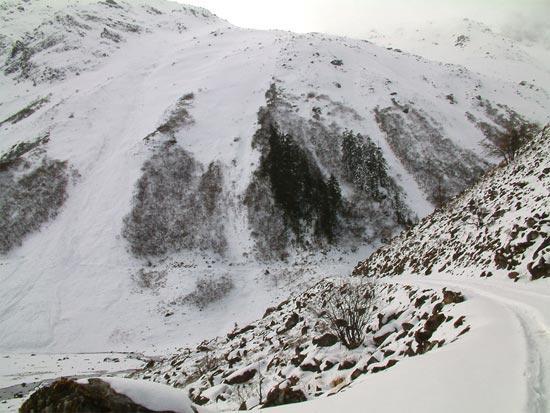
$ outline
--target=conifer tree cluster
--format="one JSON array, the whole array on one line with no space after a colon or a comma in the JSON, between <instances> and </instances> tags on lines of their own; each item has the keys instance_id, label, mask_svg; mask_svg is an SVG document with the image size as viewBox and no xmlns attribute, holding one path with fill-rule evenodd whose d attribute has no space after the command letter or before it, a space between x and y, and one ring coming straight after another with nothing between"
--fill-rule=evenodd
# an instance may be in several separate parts
<instances>
[{"instance_id":1,"label":"conifer tree cluster","mask_svg":"<svg viewBox=\"0 0 550 413\"><path fill-rule=\"evenodd\" d=\"M332 175L327 181L318 167L310 158L306 149L302 148L291 135L286 135L279 133L275 126L271 124L268 140L268 149L262 156L260 174L269 178L275 202L282 211L289 226L300 242L305 231L312 227L316 238L325 238L331 243L334 239L338 222L337 216L342 202L339 184L336 178Z\"/></svg>"},{"instance_id":2,"label":"conifer tree cluster","mask_svg":"<svg viewBox=\"0 0 550 413\"><path fill-rule=\"evenodd\" d=\"M367 193L374 199L379 201L385 197L382 192L381 188L389 189L391 185L391 179L387 173L387 165L381 149L368 136L364 137L360 134L355 134L351 131L347 131L343 133L342 152L343 170L345 178L350 182L353 183L356 188Z\"/></svg>"},{"instance_id":3,"label":"conifer tree cluster","mask_svg":"<svg viewBox=\"0 0 550 413\"><path fill-rule=\"evenodd\" d=\"M399 224L406 225L410 225L407 209L401 197L401 190L399 187L388 173L388 167L381 148L372 141L370 137L361 135L352 131L345 131L342 138L342 165L344 178L355 186L357 190L365 194L371 199L377 202L388 201L395 214L396 219Z\"/></svg>"}]
</instances>

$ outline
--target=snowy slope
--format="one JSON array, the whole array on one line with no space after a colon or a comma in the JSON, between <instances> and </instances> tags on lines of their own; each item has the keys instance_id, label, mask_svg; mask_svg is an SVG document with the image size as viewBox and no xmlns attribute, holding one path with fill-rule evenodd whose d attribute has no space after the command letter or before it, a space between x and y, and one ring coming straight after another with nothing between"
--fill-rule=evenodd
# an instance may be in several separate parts
<instances>
[{"instance_id":1,"label":"snowy slope","mask_svg":"<svg viewBox=\"0 0 550 413\"><path fill-rule=\"evenodd\" d=\"M547 129L527 145L514 161L491 170L479 183L445 207L422 220L413 230L394 239L389 246L380 249L356 268L355 275L365 274L352 284L357 290L369 279L378 281L376 310L368 327L364 345L354 350L322 341L323 325L314 308L328 308L326 299L347 284L327 280L268 311L261 320L212 340L205 341L195 349L180 350L176 355L139 372L136 376L183 388L196 402L217 406L222 410L235 409L244 402L248 408L261 404L268 406L275 400L285 403L306 402L273 408L273 412L296 411L363 411L366 404L372 411L472 411L547 412L550 396L550 384L546 377L549 370L550 283L548 233L548 138ZM483 200L483 222L469 226L477 210L468 207L475 198ZM511 267L494 269L491 260L503 253L508 260L497 259L495 263ZM435 245L440 249L436 254L429 254ZM509 269L516 270L513 276L505 276Z\"/></svg>"},{"instance_id":2,"label":"snowy slope","mask_svg":"<svg viewBox=\"0 0 550 413\"><path fill-rule=\"evenodd\" d=\"M298 35L289 32L241 30L203 10L165 2L129 3L107 1L96 3L5 2L0 8L3 73L0 77L1 103L0 124L0 153L8 153L15 144L49 134L48 140L23 156L14 176L25 173L26 162L34 169L45 159L67 161L66 195L62 206L0 258L0 348L5 351L84 351L164 348L196 343L205 337L224 333L237 321L244 324L258 318L266 307L324 275L339 275L401 227L380 204L368 204L374 220L364 219L366 232L346 245L347 233L342 234L343 244L328 251L290 249L287 262L258 263L247 209L242 202L260 162L260 150L251 148L254 135L259 129L258 110L268 105L265 94L273 83L279 89L282 103L272 110L282 132L294 134L325 178L333 172L342 182L342 193L351 199L354 189L342 179L341 165L329 161L340 158L339 141L345 128L369 137L379 146L388 165L388 173L403 191L403 202L411 213L423 217L433 209L429 193L439 176L444 180L451 164L441 157L442 148L450 148L473 175L450 178L449 191L456 192L491 162L479 148L484 135L465 113L495 125L476 95L496 104L503 104L532 121L546 122L549 99L545 90L527 89L501 78L469 72L461 67L441 64L362 41L314 34ZM196 186L212 162L218 162L223 173L222 195L215 215L218 226L198 226L215 239L219 229L228 244L223 256L207 249L177 250L158 257L135 257L123 235L124 219L131 212L144 163L173 143L191 155L196 169L190 183ZM384 110L395 126L421 120L411 139L426 164L443 159L433 174L420 175L414 162L402 160L399 150L409 143L389 139L392 128L376 120L375 109ZM203 285L212 285L217 292L204 308L194 305L193 297L204 293ZM157 132L183 107L189 116L167 132ZM421 141L426 134L447 146L437 146ZM31 112L23 109L43 97ZM179 100L192 92L191 100Z\"/></svg>"},{"instance_id":3,"label":"snowy slope","mask_svg":"<svg viewBox=\"0 0 550 413\"><path fill-rule=\"evenodd\" d=\"M470 19L440 22L431 21L414 29L409 27L383 33L372 31L369 37L372 42L388 47L397 48L420 55L431 60L464 66L469 70L516 83L524 88L519 88L520 94L523 89L540 89L549 92L550 84L550 73L548 68L550 61L550 51L545 43L526 40L517 41L505 33L500 33L483 24Z\"/></svg>"},{"instance_id":4,"label":"snowy slope","mask_svg":"<svg viewBox=\"0 0 550 413\"><path fill-rule=\"evenodd\" d=\"M355 268L354 274L368 276L400 275L407 272L428 274L442 272L470 276L508 278L512 280L535 280L550 277L549 234L549 186L550 132L548 127L524 147L522 153L508 164L500 166L489 172L479 183L427 217L416 226L394 238L390 245L382 247Z\"/></svg>"},{"instance_id":5,"label":"snowy slope","mask_svg":"<svg viewBox=\"0 0 550 413\"><path fill-rule=\"evenodd\" d=\"M530 143L511 164L499 166L485 175L482 181L446 207L425 218L415 230L393 240L391 244L375 253L355 271L367 271L368 278L328 279L266 311L263 318L243 327L236 327L225 336L203 341L197 348L181 349L171 357L150 362L145 369L132 373L132 377L168 384L180 391L156 390L143 382L106 380L136 401L154 401L161 391L171 399L187 396L196 403L226 411L263 405L273 412L327 412L331 411L362 412L367 405L371 411L400 412L476 411L523 412L546 412L550 398L550 384L546 378L549 368L550 288L548 266L548 197L536 195L548 190L548 136L545 132ZM445 262L445 268L436 273L427 271L432 264L422 257L423 250L409 251L408 255L417 266L405 266L401 275L387 276L388 272L375 265L385 262L392 268L399 267L400 253L412 244L437 244L442 250L436 255L442 259L456 250L455 243L437 240L453 231L452 224L471 221L471 209L464 208L472 197L483 197L492 192L496 195L485 203L495 221L468 231L473 239L464 247L468 260L455 259ZM359 347L350 350L333 338L321 313L330 307L331 298L339 294L364 296L365 282L376 280L374 310L365 329L365 339ZM524 249L511 248L511 255L521 276L514 282L499 272L494 276L477 277L480 267L486 268L487 240L495 233L510 234L518 232L516 222L528 217L537 234ZM546 271L533 282L528 276L535 247L539 267ZM511 244L516 247L526 243L516 237ZM529 216L533 211L542 220Z\"/></svg>"}]
</instances>

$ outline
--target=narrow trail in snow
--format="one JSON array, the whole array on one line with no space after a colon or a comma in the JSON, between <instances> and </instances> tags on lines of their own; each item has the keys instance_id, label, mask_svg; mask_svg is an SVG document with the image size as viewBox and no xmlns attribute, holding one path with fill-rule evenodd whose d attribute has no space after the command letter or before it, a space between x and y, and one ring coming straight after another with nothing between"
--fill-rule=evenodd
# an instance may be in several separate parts
<instances>
[{"instance_id":1,"label":"narrow trail in snow","mask_svg":"<svg viewBox=\"0 0 550 413\"><path fill-rule=\"evenodd\" d=\"M450 279L439 277L418 280L405 277L400 279L396 282L431 287L435 286L451 288L460 290L468 296L480 296L508 309L516 318L523 336L526 364L524 370L526 385L527 403L525 411L532 413L544 413L549 411L550 383L548 376L550 369L550 293L545 293L543 288L537 291L538 284L519 285L508 282L498 283L473 279ZM514 330L512 325L510 329L511 335Z\"/></svg>"}]
</instances>

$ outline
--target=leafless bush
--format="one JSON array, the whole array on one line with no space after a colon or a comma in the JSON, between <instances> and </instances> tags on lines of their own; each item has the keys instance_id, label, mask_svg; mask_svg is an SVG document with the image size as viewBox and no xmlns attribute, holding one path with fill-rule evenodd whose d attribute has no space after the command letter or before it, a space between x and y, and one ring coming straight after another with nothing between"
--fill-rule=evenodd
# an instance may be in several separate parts
<instances>
[{"instance_id":1,"label":"leafless bush","mask_svg":"<svg viewBox=\"0 0 550 413\"><path fill-rule=\"evenodd\" d=\"M205 250L209 249L221 254L225 250L227 243L224 233L221 205L221 199L223 184L221 167L217 164L211 164L205 173L201 174L202 168L189 153L173 143L168 142L159 148L156 154L144 164L142 169L143 175L137 182L132 211L124 219L123 235L129 242L132 253L137 256L158 256L175 251L198 249Z\"/></svg>"},{"instance_id":2,"label":"leafless bush","mask_svg":"<svg viewBox=\"0 0 550 413\"><path fill-rule=\"evenodd\" d=\"M199 279L196 284L195 288L191 293L184 297L184 301L193 305L202 310L209 305L222 299L235 287L232 278L228 275L224 275L218 279L206 278Z\"/></svg>"},{"instance_id":3,"label":"leafless bush","mask_svg":"<svg viewBox=\"0 0 550 413\"><path fill-rule=\"evenodd\" d=\"M140 269L133 277L136 282L140 288L145 289L156 290L160 288L165 286L166 282L166 271L159 271L155 270L147 271L144 269Z\"/></svg>"},{"instance_id":4,"label":"leafless bush","mask_svg":"<svg viewBox=\"0 0 550 413\"><path fill-rule=\"evenodd\" d=\"M482 143L487 153L494 156L501 157L506 164L509 163L515 159L521 148L539 132L539 128L535 125L527 122L523 122L515 124L511 122L505 129L503 132L496 134L490 139L488 139Z\"/></svg>"},{"instance_id":5,"label":"leafless bush","mask_svg":"<svg viewBox=\"0 0 550 413\"><path fill-rule=\"evenodd\" d=\"M21 170L14 171L15 165L7 166L0 171L0 235L0 253L5 253L15 246L20 245L26 235L39 229L41 225L55 217L67 197L67 188L69 180L68 171L68 163L44 157L39 166L32 170L26 171L27 166L23 165Z\"/></svg>"},{"instance_id":6,"label":"leafless bush","mask_svg":"<svg viewBox=\"0 0 550 413\"><path fill-rule=\"evenodd\" d=\"M355 349L362 345L364 338L366 325L370 322L375 300L375 290L373 282L366 282L357 285L353 285L349 283L344 283L340 286L336 286L331 290L323 303L323 308L318 312L318 316L327 321L331 329L345 347L349 349Z\"/></svg>"},{"instance_id":7,"label":"leafless bush","mask_svg":"<svg viewBox=\"0 0 550 413\"><path fill-rule=\"evenodd\" d=\"M194 98L194 93L189 93L179 98L172 111L170 113L167 120L162 125L157 128L157 131L163 133L172 133L182 127L193 123L193 119L189 113L187 109Z\"/></svg>"}]
</instances>

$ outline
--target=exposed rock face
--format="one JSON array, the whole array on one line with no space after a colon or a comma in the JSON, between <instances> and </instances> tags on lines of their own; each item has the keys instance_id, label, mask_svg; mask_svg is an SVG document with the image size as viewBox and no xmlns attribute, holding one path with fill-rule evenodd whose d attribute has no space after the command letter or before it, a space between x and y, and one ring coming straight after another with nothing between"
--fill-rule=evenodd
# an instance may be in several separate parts
<instances>
[{"instance_id":1,"label":"exposed rock face","mask_svg":"<svg viewBox=\"0 0 550 413\"><path fill-rule=\"evenodd\" d=\"M31 397L24 403L20 409L20 413L83 413L81 412L92 413L117 412L124 413L148 413L153 411L135 403L131 399L126 396L116 392L105 382L99 379L89 379L87 384L78 383L72 380L64 379L60 379L48 386L40 389L31 395ZM165 411L161 413L173 413L175 412Z\"/></svg>"},{"instance_id":2,"label":"exposed rock face","mask_svg":"<svg viewBox=\"0 0 550 413\"><path fill-rule=\"evenodd\" d=\"M443 292L444 295L443 300L444 304L459 303L464 301L465 300L463 295L459 292L449 291L451 290L444 289Z\"/></svg>"},{"instance_id":3,"label":"exposed rock face","mask_svg":"<svg viewBox=\"0 0 550 413\"><path fill-rule=\"evenodd\" d=\"M256 369L246 369L243 371L237 372L231 375L226 379L226 383L232 385L237 384L241 384L247 382L253 378L256 375L257 371Z\"/></svg>"},{"instance_id":4,"label":"exposed rock face","mask_svg":"<svg viewBox=\"0 0 550 413\"><path fill-rule=\"evenodd\" d=\"M320 347L328 347L332 346L338 342L338 337L335 335L330 333L326 333L321 336L317 337L312 340L313 344L314 344Z\"/></svg>"}]
</instances>

